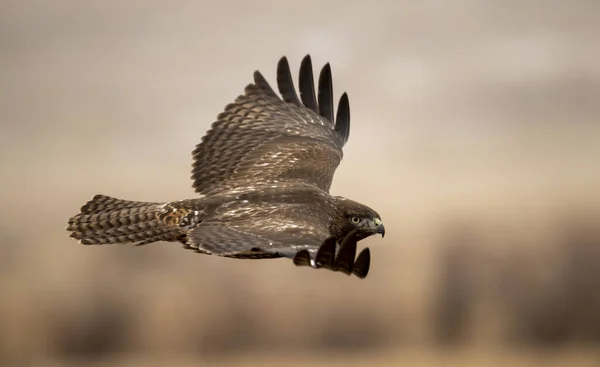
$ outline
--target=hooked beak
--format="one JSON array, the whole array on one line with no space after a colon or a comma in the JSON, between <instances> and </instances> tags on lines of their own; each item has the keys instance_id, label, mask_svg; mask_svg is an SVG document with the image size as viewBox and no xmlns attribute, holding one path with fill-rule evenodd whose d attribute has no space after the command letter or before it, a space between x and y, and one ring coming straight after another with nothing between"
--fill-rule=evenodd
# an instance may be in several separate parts
<instances>
[{"instance_id":1,"label":"hooked beak","mask_svg":"<svg viewBox=\"0 0 600 367\"><path fill-rule=\"evenodd\" d=\"M378 226L377 233L380 233L382 237L383 238L385 234L385 228L383 224L382 223Z\"/></svg>"},{"instance_id":2,"label":"hooked beak","mask_svg":"<svg viewBox=\"0 0 600 367\"><path fill-rule=\"evenodd\" d=\"M379 218L374 218L373 222L372 223L374 230L375 228L375 233L378 233L382 235L382 239L384 237L385 233L385 228L382 222Z\"/></svg>"}]
</instances>

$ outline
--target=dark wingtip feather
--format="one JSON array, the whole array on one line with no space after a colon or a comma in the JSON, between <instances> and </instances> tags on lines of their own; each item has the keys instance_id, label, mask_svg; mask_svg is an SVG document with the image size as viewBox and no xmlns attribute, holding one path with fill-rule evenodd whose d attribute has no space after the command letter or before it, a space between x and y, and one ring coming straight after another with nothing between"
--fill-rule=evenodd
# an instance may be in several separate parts
<instances>
[{"instance_id":1,"label":"dark wingtip feather","mask_svg":"<svg viewBox=\"0 0 600 367\"><path fill-rule=\"evenodd\" d=\"M348 140L350 131L350 111L348 95L344 92L339 101L336 118L335 125L335 129L342 137L345 144Z\"/></svg>"},{"instance_id":2,"label":"dark wingtip feather","mask_svg":"<svg viewBox=\"0 0 600 367\"><path fill-rule=\"evenodd\" d=\"M363 279L367 277L370 267L370 252L369 248L366 248L361 251L356 260L353 268L352 273L358 277L358 278Z\"/></svg>"},{"instance_id":3,"label":"dark wingtip feather","mask_svg":"<svg viewBox=\"0 0 600 367\"><path fill-rule=\"evenodd\" d=\"M259 71L255 71L254 74L254 83L259 89L267 94L267 95L272 96L279 98L270 85L264 77ZM246 87L250 89L251 89L253 85L250 85Z\"/></svg>"},{"instance_id":4,"label":"dark wingtip feather","mask_svg":"<svg viewBox=\"0 0 600 367\"><path fill-rule=\"evenodd\" d=\"M353 269L356 255L357 244L357 240L355 236L355 231L354 231L345 236L341 244L336 257L335 262L335 270L340 271L348 275L352 274Z\"/></svg>"},{"instance_id":5,"label":"dark wingtip feather","mask_svg":"<svg viewBox=\"0 0 600 367\"><path fill-rule=\"evenodd\" d=\"M315 262L320 266L327 268L331 268L334 261L337 242L335 238L331 237L324 241L324 243L320 246L318 251L315 257Z\"/></svg>"},{"instance_id":6,"label":"dark wingtip feather","mask_svg":"<svg viewBox=\"0 0 600 367\"><path fill-rule=\"evenodd\" d=\"M289 64L287 59L284 55L279 61L277 67L277 83L279 91L281 94L284 101L298 105L302 105L295 89L292 76Z\"/></svg>"},{"instance_id":7,"label":"dark wingtip feather","mask_svg":"<svg viewBox=\"0 0 600 367\"><path fill-rule=\"evenodd\" d=\"M312 63L310 55L306 55L303 59L301 63L299 78L299 84L300 96L303 103L306 107L312 110L316 113L318 113L317 104L315 93L313 72L312 67Z\"/></svg>"},{"instance_id":8,"label":"dark wingtip feather","mask_svg":"<svg viewBox=\"0 0 600 367\"><path fill-rule=\"evenodd\" d=\"M301 250L295 255L293 259L293 263L297 266L311 266L311 261L310 253L306 250Z\"/></svg>"},{"instance_id":9,"label":"dark wingtip feather","mask_svg":"<svg viewBox=\"0 0 600 367\"><path fill-rule=\"evenodd\" d=\"M333 92L332 77L331 68L328 62L322 69L320 73L319 79L318 90L318 102L319 114L324 117L333 124L334 122Z\"/></svg>"}]
</instances>

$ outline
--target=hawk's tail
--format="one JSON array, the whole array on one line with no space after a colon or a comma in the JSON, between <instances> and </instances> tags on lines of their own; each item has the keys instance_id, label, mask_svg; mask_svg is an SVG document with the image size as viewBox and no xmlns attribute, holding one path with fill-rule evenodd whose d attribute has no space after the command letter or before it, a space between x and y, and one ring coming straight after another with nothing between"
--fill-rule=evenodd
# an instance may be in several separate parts
<instances>
[{"instance_id":1,"label":"hawk's tail","mask_svg":"<svg viewBox=\"0 0 600 367\"><path fill-rule=\"evenodd\" d=\"M130 201L118 199L102 195L97 195L81 208L81 213L69 219L67 230L71 232L70 236L87 245L96 244L131 243L141 245L157 241L178 241L182 233L180 228L176 226L171 226L162 221L158 216L165 204L158 203Z\"/></svg>"}]
</instances>

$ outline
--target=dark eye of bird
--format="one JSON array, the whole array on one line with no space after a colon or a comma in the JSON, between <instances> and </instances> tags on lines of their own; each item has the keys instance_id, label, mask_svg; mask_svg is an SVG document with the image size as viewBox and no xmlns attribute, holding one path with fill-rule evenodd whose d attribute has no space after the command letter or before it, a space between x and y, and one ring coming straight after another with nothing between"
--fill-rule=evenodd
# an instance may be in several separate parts
<instances>
[{"instance_id":1,"label":"dark eye of bird","mask_svg":"<svg viewBox=\"0 0 600 367\"><path fill-rule=\"evenodd\" d=\"M360 218L356 216L354 216L350 218L351 223L356 224L358 224L360 222Z\"/></svg>"}]
</instances>

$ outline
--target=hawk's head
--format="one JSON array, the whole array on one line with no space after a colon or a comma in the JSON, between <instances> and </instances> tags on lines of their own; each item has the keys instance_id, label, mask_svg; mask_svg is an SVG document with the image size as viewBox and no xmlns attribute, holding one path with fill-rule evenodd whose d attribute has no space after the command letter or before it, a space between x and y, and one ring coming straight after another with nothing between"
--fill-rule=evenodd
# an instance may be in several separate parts
<instances>
[{"instance_id":1,"label":"hawk's head","mask_svg":"<svg viewBox=\"0 0 600 367\"><path fill-rule=\"evenodd\" d=\"M336 197L335 213L333 221L330 225L331 234L335 237L340 239L356 228L358 241L375 234L381 234L383 238L385 232L385 228L379 214L374 210L365 205L356 202L342 197Z\"/></svg>"}]
</instances>

